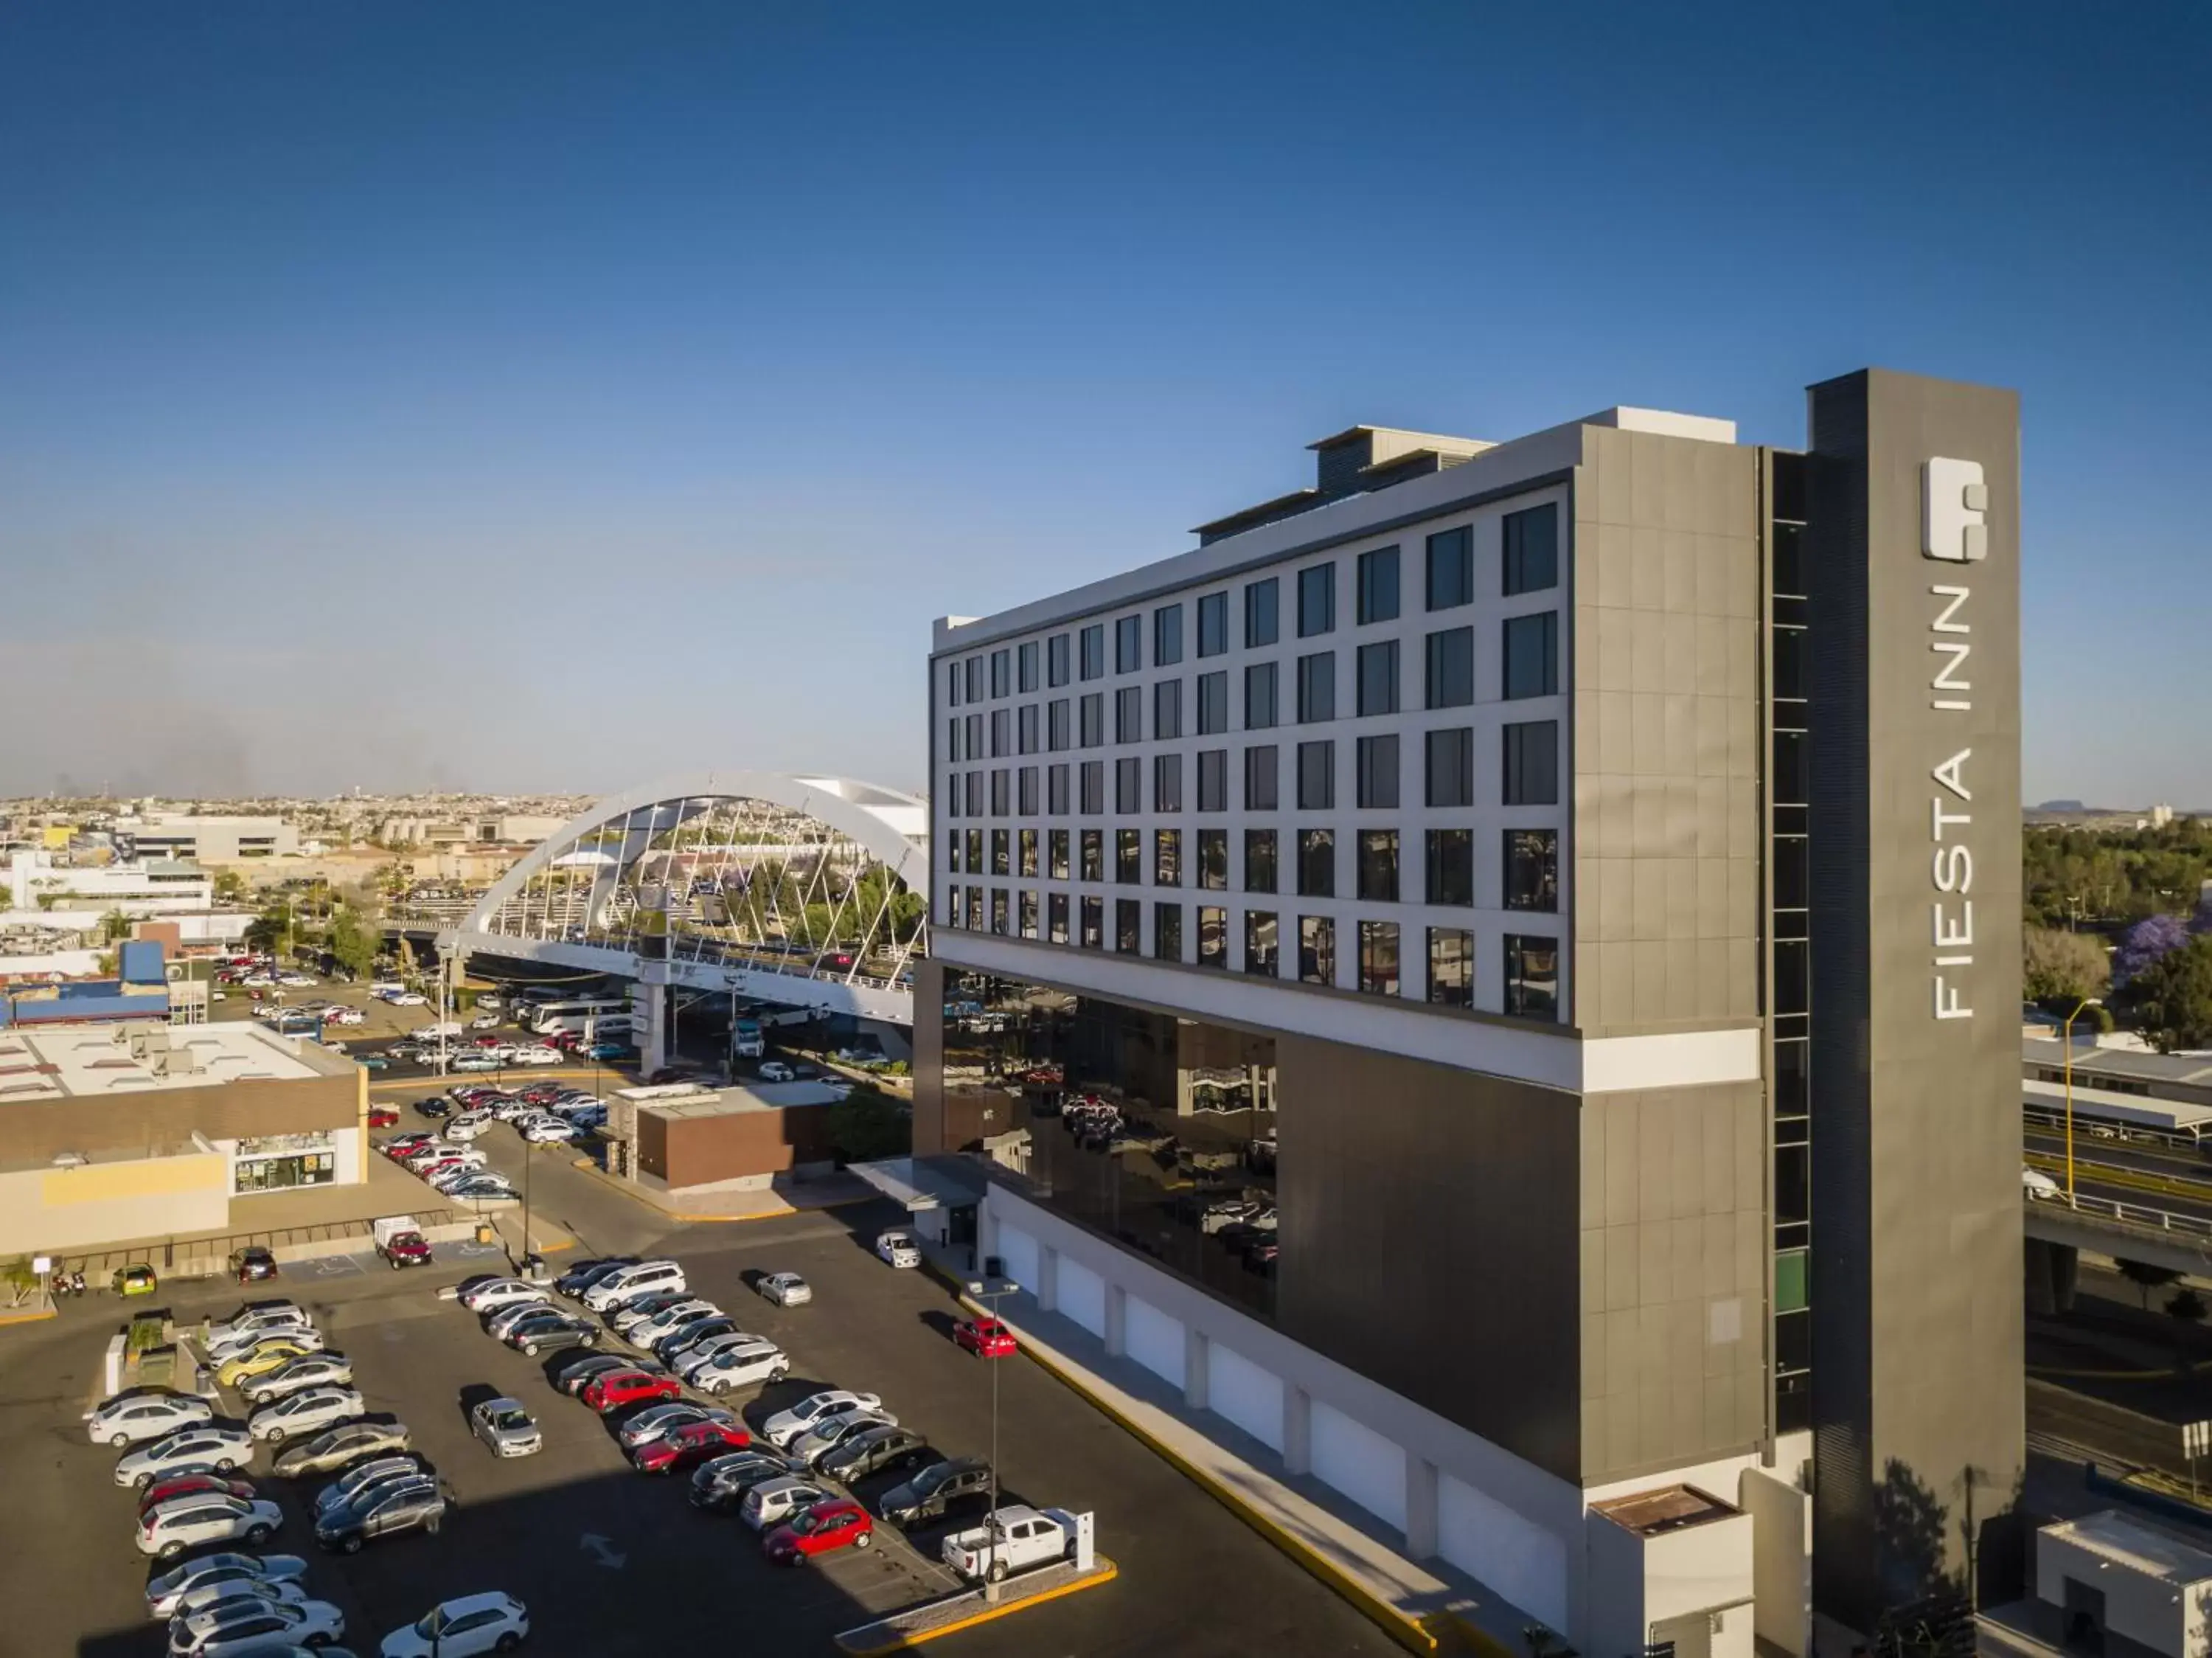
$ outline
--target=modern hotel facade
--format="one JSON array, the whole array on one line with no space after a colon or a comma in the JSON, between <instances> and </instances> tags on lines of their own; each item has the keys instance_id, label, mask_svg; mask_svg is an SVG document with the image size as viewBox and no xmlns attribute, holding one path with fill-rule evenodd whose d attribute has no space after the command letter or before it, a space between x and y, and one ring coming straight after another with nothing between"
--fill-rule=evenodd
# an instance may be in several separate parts
<instances>
[{"instance_id":1,"label":"modern hotel facade","mask_svg":"<svg viewBox=\"0 0 2212 1658\"><path fill-rule=\"evenodd\" d=\"M1739 443L1732 422L1622 407L1502 444L1360 426L1318 442L1316 485L1201 527L1199 548L994 617L938 622L930 667L933 956L916 991L916 1154L969 1154L988 1174L977 1240L1026 1289L1393 1533L1407 1554L1463 1573L1485 1623L1546 1625L1583 1650L1806 1649L1811 1612L1866 1632L1886 1608L2007 1557L1997 1523L2021 1460L2018 1060L2017 405L2009 393L1869 370L1812 387L1806 451ZM1904 1547L1881 1516L1921 1497L1946 1512L1935 1555ZM971 1133L1011 1094L1018 1132ZM1085 1122L1060 1106L1088 1099L1121 1115Z\"/></svg>"}]
</instances>

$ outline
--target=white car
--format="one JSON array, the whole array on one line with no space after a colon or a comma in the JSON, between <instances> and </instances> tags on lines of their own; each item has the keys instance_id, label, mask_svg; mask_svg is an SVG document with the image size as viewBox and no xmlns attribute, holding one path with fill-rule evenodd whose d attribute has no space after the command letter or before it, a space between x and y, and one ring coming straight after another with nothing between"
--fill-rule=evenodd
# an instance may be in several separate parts
<instances>
[{"instance_id":1,"label":"white car","mask_svg":"<svg viewBox=\"0 0 2212 1658\"><path fill-rule=\"evenodd\" d=\"M878 1394L833 1388L815 1393L793 1406L769 1417L762 1425L760 1435L778 1448L787 1447L811 1429L820 1417L835 1411L856 1407L874 1410L883 1403Z\"/></svg>"},{"instance_id":2,"label":"white car","mask_svg":"<svg viewBox=\"0 0 2212 1658\"><path fill-rule=\"evenodd\" d=\"M548 1115L517 1125L521 1138L527 1143L537 1144L569 1142L577 1137L580 1131L574 1125Z\"/></svg>"},{"instance_id":3,"label":"white car","mask_svg":"<svg viewBox=\"0 0 2212 1658\"><path fill-rule=\"evenodd\" d=\"M766 1481L747 1490L740 1508L740 1518L755 1531L766 1531L783 1523L796 1512L832 1496L831 1490L803 1478L786 1477Z\"/></svg>"},{"instance_id":4,"label":"white car","mask_svg":"<svg viewBox=\"0 0 2212 1658\"><path fill-rule=\"evenodd\" d=\"M520 1064L535 1065L551 1065L563 1063L567 1057L562 1050L549 1044L532 1044L519 1047L515 1053L515 1061Z\"/></svg>"},{"instance_id":5,"label":"white car","mask_svg":"<svg viewBox=\"0 0 2212 1658\"><path fill-rule=\"evenodd\" d=\"M756 1285L758 1293L778 1306L787 1308L809 1304L812 1299L812 1290L801 1276L793 1272L780 1272L763 1276Z\"/></svg>"},{"instance_id":6,"label":"white car","mask_svg":"<svg viewBox=\"0 0 2212 1658\"><path fill-rule=\"evenodd\" d=\"M471 1111L455 1116L444 1125L444 1134L448 1139L458 1142L471 1141L488 1131L496 1119L490 1113Z\"/></svg>"},{"instance_id":7,"label":"white car","mask_svg":"<svg viewBox=\"0 0 2212 1658\"><path fill-rule=\"evenodd\" d=\"M319 982L312 976L305 973L292 972L280 974L277 981L287 987L300 988L311 988Z\"/></svg>"},{"instance_id":8,"label":"white car","mask_svg":"<svg viewBox=\"0 0 2212 1658\"><path fill-rule=\"evenodd\" d=\"M867 1427L896 1425L896 1418L886 1411L861 1406L849 1406L821 1414L805 1433L785 1447L789 1455L811 1467L818 1464L829 1452L855 1433Z\"/></svg>"},{"instance_id":9,"label":"white car","mask_svg":"<svg viewBox=\"0 0 2212 1658\"><path fill-rule=\"evenodd\" d=\"M710 1301L694 1298L679 1301L644 1320L618 1328L624 1338L636 1346L651 1349L660 1338L694 1319L720 1315L721 1310Z\"/></svg>"},{"instance_id":10,"label":"white car","mask_svg":"<svg viewBox=\"0 0 2212 1658\"><path fill-rule=\"evenodd\" d=\"M313 1321L306 1311L289 1301L273 1301L250 1306L232 1320L208 1324L204 1332L204 1339L210 1347L228 1344L242 1336L256 1336L313 1327Z\"/></svg>"},{"instance_id":11,"label":"white car","mask_svg":"<svg viewBox=\"0 0 2212 1658\"><path fill-rule=\"evenodd\" d=\"M205 1400L189 1395L154 1393L133 1393L113 1397L84 1416L90 1442L95 1444L106 1444L118 1450L170 1434L177 1429L211 1421L214 1411Z\"/></svg>"},{"instance_id":12,"label":"white car","mask_svg":"<svg viewBox=\"0 0 2212 1658\"><path fill-rule=\"evenodd\" d=\"M386 998L391 1005L397 1007L418 1007L427 1005L428 998L422 994L412 991L402 991L388 995Z\"/></svg>"},{"instance_id":13,"label":"white car","mask_svg":"<svg viewBox=\"0 0 2212 1658\"><path fill-rule=\"evenodd\" d=\"M252 1354L266 1344L280 1341L291 1344L309 1351L321 1351L328 1344L319 1332L309 1327L296 1327L261 1332L257 1335L241 1336L224 1344L209 1345L204 1353L207 1369L218 1370L234 1359Z\"/></svg>"},{"instance_id":14,"label":"white car","mask_svg":"<svg viewBox=\"0 0 2212 1658\"><path fill-rule=\"evenodd\" d=\"M387 1635L378 1649L379 1658L478 1658L479 1655L511 1650L527 1637L531 1628L524 1604L504 1594L495 1592L457 1598L440 1604L416 1623Z\"/></svg>"},{"instance_id":15,"label":"white car","mask_svg":"<svg viewBox=\"0 0 2212 1658\"><path fill-rule=\"evenodd\" d=\"M940 1558L957 1574L970 1581L1000 1582L1009 1575L1073 1556L1078 1527L1073 1515L1058 1509L1041 1511L1025 1505L1008 1505L993 1511L980 1525L947 1535L941 1544Z\"/></svg>"},{"instance_id":16,"label":"white car","mask_svg":"<svg viewBox=\"0 0 2212 1658\"><path fill-rule=\"evenodd\" d=\"M350 1385L354 1379L349 1360L344 1355L325 1351L292 1359L276 1369L239 1384L240 1397L249 1405L261 1405L312 1387Z\"/></svg>"},{"instance_id":17,"label":"white car","mask_svg":"<svg viewBox=\"0 0 2212 1658\"><path fill-rule=\"evenodd\" d=\"M201 1614L225 1611L242 1602L275 1602L298 1606L308 1599L304 1585L299 1580L276 1581L246 1575L197 1588L179 1598L173 1618L179 1623Z\"/></svg>"},{"instance_id":18,"label":"white car","mask_svg":"<svg viewBox=\"0 0 2212 1658\"><path fill-rule=\"evenodd\" d=\"M343 1615L336 1606L327 1601L305 1600L296 1604L267 1600L257 1602L236 1602L173 1623L169 1652L172 1658L265 1658L270 1655L324 1646L342 1637L345 1627Z\"/></svg>"},{"instance_id":19,"label":"white car","mask_svg":"<svg viewBox=\"0 0 2212 1658\"><path fill-rule=\"evenodd\" d=\"M149 1582L146 1589L148 1616L161 1620L183 1611L194 1595L233 1582L294 1582L304 1576L307 1564L302 1557L285 1555L255 1556L240 1553L220 1553L191 1561Z\"/></svg>"},{"instance_id":20,"label":"white car","mask_svg":"<svg viewBox=\"0 0 2212 1658\"><path fill-rule=\"evenodd\" d=\"M254 1411L246 1423L247 1430L254 1439L266 1442L301 1436L363 1415L365 1407L362 1393L349 1387L316 1386Z\"/></svg>"},{"instance_id":21,"label":"white car","mask_svg":"<svg viewBox=\"0 0 2212 1658\"><path fill-rule=\"evenodd\" d=\"M732 1332L708 1338L686 1352L677 1362L676 1370L679 1381L710 1394L782 1380L789 1367L788 1357L770 1341L743 1332Z\"/></svg>"},{"instance_id":22,"label":"white car","mask_svg":"<svg viewBox=\"0 0 2212 1658\"><path fill-rule=\"evenodd\" d=\"M338 1007L325 1015L326 1022L332 1022L345 1026L359 1026L365 1022L364 1015L358 1009L349 1007Z\"/></svg>"},{"instance_id":23,"label":"white car","mask_svg":"<svg viewBox=\"0 0 2212 1658\"><path fill-rule=\"evenodd\" d=\"M487 1010L478 1013L468 1021L470 1029L478 1031L489 1031L497 1027L501 1021L495 1011Z\"/></svg>"},{"instance_id":24,"label":"white car","mask_svg":"<svg viewBox=\"0 0 2212 1658\"><path fill-rule=\"evenodd\" d=\"M489 1314L522 1302L550 1303L553 1298L549 1288L518 1278L496 1278L464 1289L458 1297L465 1308L480 1314Z\"/></svg>"},{"instance_id":25,"label":"white car","mask_svg":"<svg viewBox=\"0 0 2212 1658\"><path fill-rule=\"evenodd\" d=\"M203 1469L222 1472L251 1463L255 1451L252 1440L244 1429L212 1423L179 1430L162 1439L129 1452L118 1462L113 1482L118 1485L144 1487L167 1474Z\"/></svg>"},{"instance_id":26,"label":"white car","mask_svg":"<svg viewBox=\"0 0 2212 1658\"><path fill-rule=\"evenodd\" d=\"M892 1229L880 1234L876 1240L875 1251L880 1258L895 1268L918 1268L921 1262L921 1254L911 1234L902 1230Z\"/></svg>"},{"instance_id":27,"label":"white car","mask_svg":"<svg viewBox=\"0 0 2212 1658\"><path fill-rule=\"evenodd\" d=\"M794 1080L795 1074L790 1065L780 1060L768 1060L757 1067L758 1081L772 1083L787 1082Z\"/></svg>"},{"instance_id":28,"label":"white car","mask_svg":"<svg viewBox=\"0 0 2212 1658\"><path fill-rule=\"evenodd\" d=\"M216 1492L163 1503L141 1518L136 1539L140 1552L166 1559L204 1545L242 1540L256 1545L265 1540L283 1524L282 1512L275 1503L265 1499L244 1500Z\"/></svg>"}]
</instances>

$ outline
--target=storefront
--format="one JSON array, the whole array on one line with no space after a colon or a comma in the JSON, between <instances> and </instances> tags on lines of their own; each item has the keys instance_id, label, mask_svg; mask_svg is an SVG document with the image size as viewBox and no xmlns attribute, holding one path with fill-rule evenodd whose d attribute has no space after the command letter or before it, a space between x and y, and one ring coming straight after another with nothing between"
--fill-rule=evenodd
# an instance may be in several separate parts
<instances>
[{"instance_id":1,"label":"storefront","mask_svg":"<svg viewBox=\"0 0 2212 1658\"><path fill-rule=\"evenodd\" d=\"M332 1184L339 1179L337 1151L333 1136L326 1131L238 1140L233 1159L233 1192L239 1195Z\"/></svg>"}]
</instances>

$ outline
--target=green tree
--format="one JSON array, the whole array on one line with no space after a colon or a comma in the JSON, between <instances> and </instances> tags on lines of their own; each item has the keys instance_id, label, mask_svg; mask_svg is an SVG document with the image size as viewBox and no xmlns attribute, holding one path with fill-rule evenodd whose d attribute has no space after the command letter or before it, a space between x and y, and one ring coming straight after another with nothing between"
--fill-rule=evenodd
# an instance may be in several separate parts
<instances>
[{"instance_id":1,"label":"green tree","mask_svg":"<svg viewBox=\"0 0 2212 1658\"><path fill-rule=\"evenodd\" d=\"M108 911L100 921L98 936L102 942L113 943L126 938L130 934L131 923L119 910Z\"/></svg>"},{"instance_id":2,"label":"green tree","mask_svg":"<svg viewBox=\"0 0 2212 1658\"><path fill-rule=\"evenodd\" d=\"M2111 973L2108 954L2096 936L2030 925L2023 929L2024 992L2030 1001L2068 1011L2083 998L2103 997L2109 986Z\"/></svg>"},{"instance_id":3,"label":"green tree","mask_svg":"<svg viewBox=\"0 0 2212 1658\"><path fill-rule=\"evenodd\" d=\"M378 932L364 918L351 911L343 911L335 917L328 933L326 947L341 968L356 978L368 978L373 972L380 942Z\"/></svg>"},{"instance_id":4,"label":"green tree","mask_svg":"<svg viewBox=\"0 0 2212 1658\"><path fill-rule=\"evenodd\" d=\"M2148 1297L2151 1290L2165 1287L2176 1282L2181 1275L2176 1271L2150 1264L2120 1259L2117 1263L2120 1274L2138 1289L2144 1311L2148 1312Z\"/></svg>"},{"instance_id":5,"label":"green tree","mask_svg":"<svg viewBox=\"0 0 2212 1658\"><path fill-rule=\"evenodd\" d=\"M899 1102L872 1089L860 1089L829 1107L829 1136L835 1154L842 1162L869 1161L907 1155L912 1149L911 1121Z\"/></svg>"},{"instance_id":6,"label":"green tree","mask_svg":"<svg viewBox=\"0 0 2212 1658\"><path fill-rule=\"evenodd\" d=\"M289 917L286 905L281 902L270 902L246 927L244 936L246 945L253 950L274 954L285 942L289 927Z\"/></svg>"},{"instance_id":7,"label":"green tree","mask_svg":"<svg viewBox=\"0 0 2212 1658\"><path fill-rule=\"evenodd\" d=\"M215 872L212 893L218 903L234 904L243 901L247 897L247 885L243 876L234 869L224 869Z\"/></svg>"},{"instance_id":8,"label":"green tree","mask_svg":"<svg viewBox=\"0 0 2212 1658\"><path fill-rule=\"evenodd\" d=\"M2164 1309L2182 1328L2177 1332L2178 1345L2186 1346L2185 1332L2203 1323L2210 1311L2203 1297L2195 1289L2185 1287L2166 1301Z\"/></svg>"},{"instance_id":9,"label":"green tree","mask_svg":"<svg viewBox=\"0 0 2212 1658\"><path fill-rule=\"evenodd\" d=\"M2150 1041L2163 1053L2212 1045L2212 934L2200 934L2163 956L2131 978L2122 993L2122 1005Z\"/></svg>"}]
</instances>

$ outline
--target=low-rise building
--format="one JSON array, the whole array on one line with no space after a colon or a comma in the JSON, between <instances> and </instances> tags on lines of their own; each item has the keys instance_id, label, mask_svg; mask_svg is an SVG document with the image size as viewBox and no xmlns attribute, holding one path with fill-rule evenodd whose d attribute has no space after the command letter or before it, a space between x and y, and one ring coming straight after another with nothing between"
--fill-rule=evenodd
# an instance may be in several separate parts
<instances>
[{"instance_id":1,"label":"low-rise building","mask_svg":"<svg viewBox=\"0 0 2212 1658\"><path fill-rule=\"evenodd\" d=\"M617 1143L614 1165L641 1183L678 1198L688 1192L708 1188L735 1192L770 1190L777 1179L827 1173L834 1163L829 1107L842 1096L824 1083L808 1081L716 1089L684 1084L621 1090L610 1098L609 1132Z\"/></svg>"},{"instance_id":2,"label":"low-rise building","mask_svg":"<svg viewBox=\"0 0 2212 1658\"><path fill-rule=\"evenodd\" d=\"M171 857L205 863L227 863L260 858L297 856L301 850L297 829L283 818L263 816L160 814L116 824L118 844L134 843L139 856Z\"/></svg>"}]
</instances>

